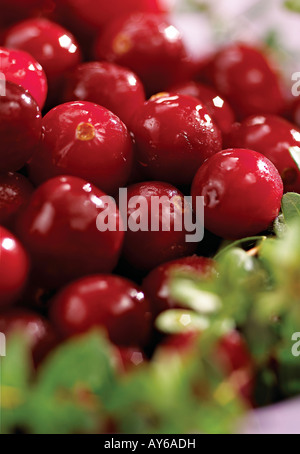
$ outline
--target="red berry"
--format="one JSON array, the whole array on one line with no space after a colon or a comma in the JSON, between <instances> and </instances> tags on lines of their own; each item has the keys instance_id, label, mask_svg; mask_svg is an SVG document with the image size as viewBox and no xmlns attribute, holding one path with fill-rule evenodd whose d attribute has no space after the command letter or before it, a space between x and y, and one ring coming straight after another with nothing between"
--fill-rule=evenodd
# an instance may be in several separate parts
<instances>
[{"instance_id":1,"label":"red berry","mask_svg":"<svg viewBox=\"0 0 300 454\"><path fill-rule=\"evenodd\" d=\"M147 182L133 185L128 188L128 198L127 213L124 213L128 220L128 230L125 235L124 252L124 256L127 261L136 268L144 270L149 270L167 261L194 254L197 244L193 242L187 242L186 237L188 233L185 227L184 218L186 215L192 217L192 209L184 199L182 193L172 186L168 184L159 182ZM134 230L131 226L131 222L140 224L142 230ZM160 208L156 203L161 196L165 198ZM182 225L181 230L175 227L181 223ZM153 218L155 221L155 229L152 222Z\"/></svg>"},{"instance_id":2,"label":"red berry","mask_svg":"<svg viewBox=\"0 0 300 454\"><path fill-rule=\"evenodd\" d=\"M115 230L99 231L96 225L97 216L104 211L107 204L107 196L97 188L83 180L73 177L56 177L43 184L34 193L26 209L20 217L18 224L18 233L31 255L34 267L34 275L39 281L41 286L57 287L82 276L99 272L111 272L117 263L121 249L124 235L118 209L111 199L108 208L108 215L116 221Z\"/></svg>"},{"instance_id":3,"label":"red berry","mask_svg":"<svg viewBox=\"0 0 300 454\"><path fill-rule=\"evenodd\" d=\"M159 0L109 0L111 1L103 0L67 0L67 3L74 13L82 20L89 25L97 28L105 26L109 22L118 17L135 11L148 12L160 12Z\"/></svg>"},{"instance_id":4,"label":"red berry","mask_svg":"<svg viewBox=\"0 0 300 454\"><path fill-rule=\"evenodd\" d=\"M140 80L132 71L114 64L106 62L90 62L79 65L74 72L70 74L66 81L65 92L64 97L66 101L76 100L93 102L107 108L115 114L128 126L134 113L145 101L145 95L143 86Z\"/></svg>"},{"instance_id":5,"label":"red berry","mask_svg":"<svg viewBox=\"0 0 300 454\"><path fill-rule=\"evenodd\" d=\"M80 60L80 50L76 41L72 34L60 25L43 18L34 18L19 23L10 28L7 33L4 44L6 48L11 48L25 51L32 55L42 66L50 83L56 82L57 78L62 77L66 71L73 70Z\"/></svg>"},{"instance_id":6,"label":"red berry","mask_svg":"<svg viewBox=\"0 0 300 454\"><path fill-rule=\"evenodd\" d=\"M131 282L121 277L110 275L96 275L81 279L71 284L60 292L55 298L50 311L52 321L62 335L67 337L83 333L96 326L105 328L112 342L121 346L143 346L149 339L151 324L151 320L148 303L142 291Z\"/></svg>"},{"instance_id":7,"label":"red berry","mask_svg":"<svg viewBox=\"0 0 300 454\"><path fill-rule=\"evenodd\" d=\"M243 117L255 114L277 114L283 111L285 107L284 99L279 79L266 57L259 50L243 44L232 44L219 52L215 57L210 68L212 80L218 92L225 97L236 110L239 116Z\"/></svg>"},{"instance_id":8,"label":"red berry","mask_svg":"<svg viewBox=\"0 0 300 454\"><path fill-rule=\"evenodd\" d=\"M192 195L195 201L195 196L203 196L205 205L205 227L213 233L227 239L236 239L257 234L265 230L279 214L283 192L283 186L281 178L275 166L264 156L252 150L238 149L229 149L218 153L204 163L196 175L192 187Z\"/></svg>"},{"instance_id":9,"label":"red berry","mask_svg":"<svg viewBox=\"0 0 300 454\"><path fill-rule=\"evenodd\" d=\"M142 287L150 302L151 306L151 311L155 317L165 310L181 307L179 303L173 299L170 293L170 283L173 276L177 273L192 275L200 279L206 279L212 276L214 272L214 262L210 259L194 255L194 256L178 259L161 265L153 270L145 279Z\"/></svg>"},{"instance_id":10,"label":"red berry","mask_svg":"<svg viewBox=\"0 0 300 454\"><path fill-rule=\"evenodd\" d=\"M144 84L148 94L152 94L165 89L176 80L177 71L186 57L186 53L181 36L180 32L161 15L153 14L142 14L138 13L119 18L109 23L101 35L96 43L95 55L97 59L110 61L129 68L135 72L140 78Z\"/></svg>"},{"instance_id":11,"label":"red berry","mask_svg":"<svg viewBox=\"0 0 300 454\"><path fill-rule=\"evenodd\" d=\"M0 224L10 228L14 226L14 222L17 216L21 209L25 206L29 199L33 191L33 187L27 179L23 176L16 173L9 172L0 174Z\"/></svg>"},{"instance_id":12,"label":"red berry","mask_svg":"<svg viewBox=\"0 0 300 454\"><path fill-rule=\"evenodd\" d=\"M21 169L34 152L40 140L42 129L42 122L40 110L32 96L20 86L10 82L6 82L6 92L4 96L0 96L0 134L1 138L0 159L0 172L14 171Z\"/></svg>"},{"instance_id":13,"label":"red berry","mask_svg":"<svg viewBox=\"0 0 300 454\"><path fill-rule=\"evenodd\" d=\"M296 164L292 158L289 151L293 147L300 148L300 132L298 128L284 119L276 116L268 115L252 116L246 119L240 124L234 125L229 141L231 147L242 148L248 148L256 151L266 156L276 167L282 178L286 192L300 192L300 172Z\"/></svg>"},{"instance_id":14,"label":"red berry","mask_svg":"<svg viewBox=\"0 0 300 454\"><path fill-rule=\"evenodd\" d=\"M149 178L169 182L176 185L191 183L199 166L209 157L222 149L222 140L221 133L210 117L207 110L201 102L194 98L182 95L174 95L163 93L153 97L137 111L133 119L133 129L137 146L137 158Z\"/></svg>"},{"instance_id":15,"label":"red berry","mask_svg":"<svg viewBox=\"0 0 300 454\"><path fill-rule=\"evenodd\" d=\"M17 239L7 230L4 227L0 226L0 304L0 308L8 306L14 303L18 299L24 288L26 283L29 270L29 263L27 255L23 247Z\"/></svg>"},{"instance_id":16,"label":"red berry","mask_svg":"<svg viewBox=\"0 0 300 454\"><path fill-rule=\"evenodd\" d=\"M30 93L36 101L41 110L43 108L47 95L47 80L42 66L30 55L26 52L19 50L12 50L1 47L0 52L1 71L4 75L7 81L10 81L16 84L20 85Z\"/></svg>"},{"instance_id":17,"label":"red berry","mask_svg":"<svg viewBox=\"0 0 300 454\"><path fill-rule=\"evenodd\" d=\"M43 119L43 134L39 149L29 164L30 179L37 185L57 175L73 175L85 179L110 194L114 194L119 188L127 183L131 172L132 160L132 142L126 127L119 118L105 108L92 103L75 101L57 106L49 112Z\"/></svg>"},{"instance_id":18,"label":"red berry","mask_svg":"<svg viewBox=\"0 0 300 454\"><path fill-rule=\"evenodd\" d=\"M25 335L28 340L32 352L34 363L36 366L40 364L45 357L58 343L58 337L50 323L42 317L36 313L25 309L13 309L0 314L0 332L3 332L7 336L15 332L19 332L24 335Z\"/></svg>"},{"instance_id":19,"label":"red berry","mask_svg":"<svg viewBox=\"0 0 300 454\"><path fill-rule=\"evenodd\" d=\"M223 134L228 134L235 120L235 116L233 111L228 102L221 97L214 89L198 82L190 81L171 87L169 91L182 95L192 96L192 97L196 98L204 104L209 114L215 123L219 128Z\"/></svg>"}]
</instances>

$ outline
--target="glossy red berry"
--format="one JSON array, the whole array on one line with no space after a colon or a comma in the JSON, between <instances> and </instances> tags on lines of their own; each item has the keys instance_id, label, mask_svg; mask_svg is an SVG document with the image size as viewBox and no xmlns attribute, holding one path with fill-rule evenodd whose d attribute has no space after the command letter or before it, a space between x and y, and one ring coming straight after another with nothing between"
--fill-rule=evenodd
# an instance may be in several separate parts
<instances>
[{"instance_id":1,"label":"glossy red berry","mask_svg":"<svg viewBox=\"0 0 300 454\"><path fill-rule=\"evenodd\" d=\"M24 208L33 192L33 187L27 178L19 174L11 172L8 172L0 174L0 224L11 229L14 225L14 222L21 209Z\"/></svg>"},{"instance_id":2,"label":"glossy red berry","mask_svg":"<svg viewBox=\"0 0 300 454\"><path fill-rule=\"evenodd\" d=\"M109 0L111 1L103 0L67 0L68 5L76 16L82 20L87 24L98 29L104 26L111 21L118 17L135 11L148 12L153 12L155 13L161 11L159 0Z\"/></svg>"},{"instance_id":3,"label":"glossy red berry","mask_svg":"<svg viewBox=\"0 0 300 454\"><path fill-rule=\"evenodd\" d=\"M1 71L7 80L19 85L20 85L30 93L37 103L41 110L44 106L47 95L47 81L46 76L42 67L31 55L26 52L19 50L14 50L1 47L0 52Z\"/></svg>"},{"instance_id":4,"label":"glossy red berry","mask_svg":"<svg viewBox=\"0 0 300 454\"><path fill-rule=\"evenodd\" d=\"M191 207L183 197L182 193L172 186L166 183L156 182L146 182L130 186L127 193L128 201L126 214L128 222L128 230L125 235L124 252L124 256L127 261L137 269L149 270L167 261L190 255L194 253L197 245L196 243L187 241L188 232L185 226L184 218L192 217L192 211ZM160 206L158 206L159 198L164 197Z\"/></svg>"},{"instance_id":5,"label":"glossy red berry","mask_svg":"<svg viewBox=\"0 0 300 454\"><path fill-rule=\"evenodd\" d=\"M180 33L175 26L171 25L163 16L155 14L143 14L137 13L119 18L109 23L101 35L96 43L95 54L97 59L109 61L129 68L139 76L145 86L147 93L152 94L164 90L175 81L178 69L181 65L186 57L186 51Z\"/></svg>"},{"instance_id":6,"label":"glossy red berry","mask_svg":"<svg viewBox=\"0 0 300 454\"><path fill-rule=\"evenodd\" d=\"M0 156L0 172L14 171L20 169L32 156L39 142L42 131L42 120L40 111L37 104L31 95L22 87L10 82L6 82L4 96L0 96L0 135L1 139Z\"/></svg>"},{"instance_id":7,"label":"glossy red berry","mask_svg":"<svg viewBox=\"0 0 300 454\"><path fill-rule=\"evenodd\" d=\"M228 149L218 153L204 163L195 176L192 188L192 195L195 201L195 196L203 196L205 205L205 227L214 234L227 239L236 239L257 234L267 229L279 214L283 192L283 186L281 178L275 166L264 156L252 150L238 149Z\"/></svg>"},{"instance_id":8,"label":"glossy red berry","mask_svg":"<svg viewBox=\"0 0 300 454\"><path fill-rule=\"evenodd\" d=\"M132 143L128 130L118 117L103 107L87 102L76 101L57 106L49 112L43 119L43 134L39 149L29 164L29 171L30 179L37 185L57 175L72 175L80 177L94 184L102 190L113 195L119 188L127 183L131 172L132 160Z\"/></svg>"},{"instance_id":9,"label":"glossy red berry","mask_svg":"<svg viewBox=\"0 0 300 454\"><path fill-rule=\"evenodd\" d=\"M41 316L34 312L24 309L20 309L18 308L0 313L0 332L1 332L8 336L13 333L19 333L25 336L31 349L34 363L37 367L47 355L58 343L58 337L50 323Z\"/></svg>"},{"instance_id":10,"label":"glossy red berry","mask_svg":"<svg viewBox=\"0 0 300 454\"><path fill-rule=\"evenodd\" d=\"M123 241L124 233L121 229L121 222L118 210L114 202L101 191L86 181L73 177L56 177L43 184L34 193L26 209L19 218L17 229L20 237L30 253L33 261L34 269L34 275L39 282L41 286L57 287L82 276L99 272L111 272L116 265L120 254ZM96 224L98 215L104 212L113 222L114 229L99 231ZM110 199L110 204L106 205Z\"/></svg>"},{"instance_id":11,"label":"glossy red berry","mask_svg":"<svg viewBox=\"0 0 300 454\"><path fill-rule=\"evenodd\" d=\"M185 275L186 274L194 276L200 279L209 279L214 273L214 261L210 259L194 255L194 256L179 259L169 262L163 264L151 271L149 275L145 279L142 287L150 302L151 306L151 311L155 317L160 313L166 310L180 307L180 303L172 298L170 291L170 284L172 279L177 273Z\"/></svg>"},{"instance_id":12,"label":"glossy red berry","mask_svg":"<svg viewBox=\"0 0 300 454\"><path fill-rule=\"evenodd\" d=\"M148 340L150 334L151 320L148 303L142 291L133 283L121 277L110 275L95 275L76 281L64 289L55 297L50 310L52 321L62 335L68 337L85 332L96 326L104 328L107 332L112 342L121 346L143 346Z\"/></svg>"},{"instance_id":13,"label":"glossy red berry","mask_svg":"<svg viewBox=\"0 0 300 454\"><path fill-rule=\"evenodd\" d=\"M1 309L14 303L20 295L24 288L26 283L29 270L29 263L27 255L23 247L17 239L7 230L4 227L0 226L0 307Z\"/></svg>"},{"instance_id":14,"label":"glossy red berry","mask_svg":"<svg viewBox=\"0 0 300 454\"><path fill-rule=\"evenodd\" d=\"M224 99L212 88L198 82L190 81L173 86L169 90L170 92L190 96L196 98L204 104L210 116L221 131L225 135L229 133L235 120L235 115L229 103Z\"/></svg>"},{"instance_id":15,"label":"glossy red berry","mask_svg":"<svg viewBox=\"0 0 300 454\"><path fill-rule=\"evenodd\" d=\"M80 101L89 101L105 107L115 114L129 127L133 114L145 101L145 95L143 86L140 80L132 71L114 64L106 62L89 62L78 66L76 70L70 74L66 81L64 96L65 101L79 100Z\"/></svg>"},{"instance_id":16,"label":"glossy red berry","mask_svg":"<svg viewBox=\"0 0 300 454\"><path fill-rule=\"evenodd\" d=\"M169 182L176 185L191 183L196 172L206 159L222 149L222 141L221 132L212 120L205 106L195 98L182 95L174 95L163 93L152 97L134 116L132 128L135 136L137 148L137 158L148 178Z\"/></svg>"},{"instance_id":17,"label":"glossy red berry","mask_svg":"<svg viewBox=\"0 0 300 454\"><path fill-rule=\"evenodd\" d=\"M7 32L4 43L4 46L8 48L22 50L27 52L38 61L43 68L46 74L49 83L53 84L59 78L63 77L66 71L74 69L79 62L81 57L79 47L73 35L67 30L58 24L43 18L33 18L19 23L10 28Z\"/></svg>"},{"instance_id":18,"label":"glossy red berry","mask_svg":"<svg viewBox=\"0 0 300 454\"><path fill-rule=\"evenodd\" d=\"M243 117L255 114L277 114L282 112L285 107L285 103L281 83L278 76L272 67L265 55L259 50L244 44L232 44L220 51L215 57L210 68L210 74L213 82L218 92L228 100L239 116Z\"/></svg>"},{"instance_id":19,"label":"glossy red berry","mask_svg":"<svg viewBox=\"0 0 300 454\"><path fill-rule=\"evenodd\" d=\"M300 130L293 124L280 117L269 115L260 115L258 116L252 116L244 120L242 123L234 125L229 141L231 147L252 149L266 156L275 166L279 172L282 178L286 192L300 192L300 172L296 164L290 154L290 149L294 147L299 150L300 144Z\"/></svg>"}]
</instances>

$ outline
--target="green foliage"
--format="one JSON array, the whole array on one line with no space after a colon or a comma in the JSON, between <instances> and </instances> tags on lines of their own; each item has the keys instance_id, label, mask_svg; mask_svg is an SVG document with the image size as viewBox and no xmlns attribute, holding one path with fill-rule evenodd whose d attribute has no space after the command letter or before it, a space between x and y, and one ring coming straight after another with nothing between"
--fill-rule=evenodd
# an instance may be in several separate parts
<instances>
[{"instance_id":1,"label":"green foliage","mask_svg":"<svg viewBox=\"0 0 300 454\"><path fill-rule=\"evenodd\" d=\"M289 148L289 152L291 156L300 171L300 148L298 146L294 146Z\"/></svg>"},{"instance_id":2,"label":"green foliage","mask_svg":"<svg viewBox=\"0 0 300 454\"><path fill-rule=\"evenodd\" d=\"M300 215L300 194L292 193L288 193L283 196L282 203L282 213L285 221L288 225L293 219L299 219Z\"/></svg>"},{"instance_id":3,"label":"green foliage","mask_svg":"<svg viewBox=\"0 0 300 454\"><path fill-rule=\"evenodd\" d=\"M277 236L251 238L229 244L216 255L218 274L207 284L194 279L194 287L198 289L200 298L203 291L210 293L212 299L214 294L221 302L219 309L210 316L210 330L215 329L218 321L220 326L226 322L228 327L231 323L243 332L255 360L257 372L259 378L257 391L258 403L265 404L270 402L266 401L266 395L270 394L270 399L274 399L274 395L281 397L290 397L300 393L300 360L292 354L292 334L300 331L300 194L289 193L284 195L282 202L282 211L274 226L274 231ZM175 299L180 299L180 292L175 291L173 295ZM253 241L257 242L253 249ZM173 283L173 290L177 288ZM261 389L266 389L262 394Z\"/></svg>"},{"instance_id":4,"label":"green foliage","mask_svg":"<svg viewBox=\"0 0 300 454\"><path fill-rule=\"evenodd\" d=\"M2 433L9 433L17 427L34 434L42 433L53 434L95 431L101 423L101 402L97 395L108 396L113 385L113 376L109 353L109 347L100 334L92 333L85 337L76 339L61 346L48 359L36 375L31 367L30 369L29 348L21 337L9 339L7 355L2 361L1 402L1 429Z\"/></svg>"},{"instance_id":5,"label":"green foliage","mask_svg":"<svg viewBox=\"0 0 300 454\"><path fill-rule=\"evenodd\" d=\"M228 433L233 430L236 419L242 412L242 407L230 384L226 383L221 373L209 364L209 356L182 358L176 356L169 358L162 352L146 366L125 375L116 372L112 348L101 333L94 332L70 341L60 347L47 360L40 371L36 375L30 367L29 350L22 338L18 336L9 340L8 356L2 361L3 377L1 385L1 414L2 418L1 433L13 433L16 429L35 434L95 433L104 432L111 421L120 433L137 433L170 434L197 432L211 432ZM201 387L201 399L197 399L194 392L194 387Z\"/></svg>"},{"instance_id":6,"label":"green foliage","mask_svg":"<svg viewBox=\"0 0 300 454\"><path fill-rule=\"evenodd\" d=\"M300 0L285 0L284 4L286 8L294 12L300 13Z\"/></svg>"},{"instance_id":7,"label":"green foliage","mask_svg":"<svg viewBox=\"0 0 300 454\"><path fill-rule=\"evenodd\" d=\"M244 335L254 358L256 373L256 402L263 405L300 393L300 359L292 354L293 334L300 331L300 195L291 193L285 195L282 202L282 211L269 237L253 237L225 245L216 256L216 272L206 281L196 278L194 274L175 275L169 287L173 297L183 308L165 312L157 318L156 327L167 334L176 334L192 329L202 331L198 343L187 355L171 354L162 347L157 349L152 360L129 373L121 374L116 367L114 349L101 332L95 331L62 344L52 353L37 372L32 367L28 344L18 333L8 339L6 357L1 359L1 429L3 433L13 433L16 429L31 433L102 433L111 425L120 433L142 433L165 434L188 433L232 433L237 420L245 409L230 381L220 370L212 354L220 337L237 327Z\"/></svg>"}]
</instances>

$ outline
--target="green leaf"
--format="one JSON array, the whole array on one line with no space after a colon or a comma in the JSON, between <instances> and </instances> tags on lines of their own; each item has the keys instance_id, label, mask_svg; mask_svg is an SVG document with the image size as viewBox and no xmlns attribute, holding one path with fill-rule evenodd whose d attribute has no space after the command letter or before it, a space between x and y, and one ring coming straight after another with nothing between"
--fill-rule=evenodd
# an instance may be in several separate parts
<instances>
[{"instance_id":1,"label":"green leaf","mask_svg":"<svg viewBox=\"0 0 300 454\"><path fill-rule=\"evenodd\" d=\"M240 248L235 247L229 249L219 256L219 265L218 269L220 274L220 279L226 276L226 281L230 282L234 285L237 283L241 284L242 279L243 282L255 273L258 269L259 265L256 259Z\"/></svg>"},{"instance_id":2,"label":"green leaf","mask_svg":"<svg viewBox=\"0 0 300 454\"><path fill-rule=\"evenodd\" d=\"M114 377L113 366L111 360L113 356L110 352L111 348L101 332L93 331L87 335L75 338L65 343L52 354L44 364L40 370L38 377L38 389L44 393L52 393L57 391L57 389L66 390L70 390L77 386L84 385L88 390L105 396L110 390L114 381Z\"/></svg>"},{"instance_id":3,"label":"green leaf","mask_svg":"<svg viewBox=\"0 0 300 454\"><path fill-rule=\"evenodd\" d=\"M300 226L299 219L290 222L286 235L282 238L278 239L269 239L263 243L260 252L260 259L263 265L268 271L270 278L269 284L274 288L265 290L274 290L276 299L279 299L281 306L287 310L294 304L294 297L299 298L300 266Z\"/></svg>"},{"instance_id":4,"label":"green leaf","mask_svg":"<svg viewBox=\"0 0 300 454\"><path fill-rule=\"evenodd\" d=\"M19 333L15 331L7 340L6 356L0 359L0 433L9 433L15 427L24 425L28 416L25 415L26 411L26 404L30 391L30 380L33 373L30 348L27 339Z\"/></svg>"},{"instance_id":5,"label":"green leaf","mask_svg":"<svg viewBox=\"0 0 300 454\"><path fill-rule=\"evenodd\" d=\"M17 426L36 434L59 434L100 430L101 424L104 423L106 414L103 408L104 402L108 399L115 382L114 371L111 361L111 348L101 332L95 331L84 336L72 339L59 347L48 358L42 366L34 382L29 387L28 357L29 351L24 342L17 338L9 342L7 352L7 363L4 368L4 379L2 389L4 393L3 412L4 430L7 434Z\"/></svg>"},{"instance_id":6,"label":"green leaf","mask_svg":"<svg viewBox=\"0 0 300 454\"><path fill-rule=\"evenodd\" d=\"M285 341L281 346L279 350L278 356L279 364L279 374L280 386L283 393L288 397L295 396L300 394L300 364L299 357L294 357L292 353L292 343Z\"/></svg>"},{"instance_id":7,"label":"green leaf","mask_svg":"<svg viewBox=\"0 0 300 454\"><path fill-rule=\"evenodd\" d=\"M274 29L270 29L264 39L264 41L269 48L273 50L278 51L279 48L280 50L281 45L278 33L278 31Z\"/></svg>"},{"instance_id":8,"label":"green leaf","mask_svg":"<svg viewBox=\"0 0 300 454\"><path fill-rule=\"evenodd\" d=\"M265 236L255 236L253 237L249 237L235 241L232 242L224 248L223 248L216 254L214 258L218 261L222 255L232 248L237 248L239 247L252 245L255 246L258 242L262 242L268 238Z\"/></svg>"},{"instance_id":9,"label":"green leaf","mask_svg":"<svg viewBox=\"0 0 300 454\"><path fill-rule=\"evenodd\" d=\"M281 214L275 219L274 223L274 227L273 225L274 232L277 236L279 238L283 238L287 232L287 225L283 214Z\"/></svg>"},{"instance_id":10,"label":"green leaf","mask_svg":"<svg viewBox=\"0 0 300 454\"><path fill-rule=\"evenodd\" d=\"M222 305L221 299L215 294L211 292L203 290L201 287L197 281L192 279L176 277L171 283L170 287L172 298L177 301L180 301L181 305L195 311L196 312L205 315L214 313L219 310Z\"/></svg>"},{"instance_id":11,"label":"green leaf","mask_svg":"<svg viewBox=\"0 0 300 454\"><path fill-rule=\"evenodd\" d=\"M294 12L300 13L300 0L286 0L284 3L285 7L290 10Z\"/></svg>"},{"instance_id":12,"label":"green leaf","mask_svg":"<svg viewBox=\"0 0 300 454\"><path fill-rule=\"evenodd\" d=\"M266 283L266 273L258 259L250 254L239 248L234 248L227 250L219 259L218 269L219 273L219 294L228 296L228 299L232 298L232 303L227 303L227 305L233 305L236 298L238 305L242 310L243 301L247 301L255 292L260 290ZM259 247L256 251L259 252Z\"/></svg>"},{"instance_id":13,"label":"green leaf","mask_svg":"<svg viewBox=\"0 0 300 454\"><path fill-rule=\"evenodd\" d=\"M287 193L283 196L282 203L282 210L284 218L287 224L289 224L292 220L296 219L300 219L300 194L294 193Z\"/></svg>"},{"instance_id":14,"label":"green leaf","mask_svg":"<svg viewBox=\"0 0 300 454\"><path fill-rule=\"evenodd\" d=\"M104 407L109 398L115 383L115 375L112 360L113 356L110 344L101 332L96 330L85 335L70 340L58 348L48 359L42 367L39 373L35 391L35 399L31 399L28 405L32 416L31 421L34 433L56 433L91 432L97 429L100 430L101 424L105 422L106 413Z\"/></svg>"},{"instance_id":15,"label":"green leaf","mask_svg":"<svg viewBox=\"0 0 300 454\"><path fill-rule=\"evenodd\" d=\"M296 146L295 147L291 147L289 148L289 152L291 156L300 171L300 147Z\"/></svg>"},{"instance_id":16,"label":"green leaf","mask_svg":"<svg viewBox=\"0 0 300 454\"><path fill-rule=\"evenodd\" d=\"M2 372L1 375L1 387L8 387L22 390L26 390L28 387L29 380L32 374L32 369L30 349L26 338L20 333L16 332L7 338L6 356L0 359Z\"/></svg>"},{"instance_id":17,"label":"green leaf","mask_svg":"<svg viewBox=\"0 0 300 454\"><path fill-rule=\"evenodd\" d=\"M122 433L174 434L203 433L226 433L231 431L242 410L236 394L231 388L225 386L223 375L218 368L211 364L211 355L207 357L206 353L201 349L200 345L195 345L194 355L169 354L163 347L158 350L149 365L131 376L124 379L117 390L111 403L111 409L113 416L117 421ZM216 424L215 417L219 417ZM224 389L222 393L222 384Z\"/></svg>"},{"instance_id":18,"label":"green leaf","mask_svg":"<svg viewBox=\"0 0 300 454\"><path fill-rule=\"evenodd\" d=\"M93 433L100 429L103 422L101 419L101 407L94 405L94 408L90 408L79 402L74 394L70 393L70 396L55 396L45 395L39 392L34 392L27 404L26 409L27 421L24 421L23 427L27 424L30 429L30 433L37 434L62 434L85 433Z\"/></svg>"},{"instance_id":19,"label":"green leaf","mask_svg":"<svg viewBox=\"0 0 300 454\"><path fill-rule=\"evenodd\" d=\"M162 434L188 433L194 423L199 431L199 421L195 421L195 416L194 405L192 399L192 389L190 381L192 377L192 373L185 360L184 364L178 357L164 357L163 361L153 360L148 367L143 369L122 382L114 395L110 409L114 417L118 422L122 433L133 433L137 434L141 433Z\"/></svg>"},{"instance_id":20,"label":"green leaf","mask_svg":"<svg viewBox=\"0 0 300 454\"><path fill-rule=\"evenodd\" d=\"M112 420L120 433L131 433L175 434L184 433L229 433L242 411L239 400L234 390L223 381L223 374L212 364L211 351L217 335L205 335L207 347L198 349L195 355L187 358L178 356L154 357L152 361L124 375L115 376L111 361L112 353L110 344L101 333L93 332L84 336L72 339L62 345L48 358L33 381L31 372L28 368L30 351L21 339L8 345L10 357L6 374L9 383L24 387L26 391L21 405L17 404L17 408L6 408L2 411L5 433L13 433L16 427L33 434L97 433L105 430L107 421ZM195 388L200 389L201 399L195 393ZM21 361L22 369L19 364L21 351L23 356ZM21 376L15 377L16 370ZM194 312L192 316L200 317ZM218 424L214 421L217 416Z\"/></svg>"},{"instance_id":21,"label":"green leaf","mask_svg":"<svg viewBox=\"0 0 300 454\"><path fill-rule=\"evenodd\" d=\"M180 309L173 309L164 312L160 314L157 318L155 322L156 328L160 331L167 334L176 334L193 330L197 330L202 331L208 328L210 323L208 318L199 315L194 312Z\"/></svg>"}]
</instances>

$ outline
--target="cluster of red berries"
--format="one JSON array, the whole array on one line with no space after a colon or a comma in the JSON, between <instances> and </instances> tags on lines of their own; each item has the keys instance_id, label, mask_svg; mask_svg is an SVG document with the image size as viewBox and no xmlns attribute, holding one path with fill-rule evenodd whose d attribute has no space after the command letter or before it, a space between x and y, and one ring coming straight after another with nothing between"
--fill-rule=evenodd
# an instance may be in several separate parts
<instances>
[{"instance_id":1,"label":"cluster of red berries","mask_svg":"<svg viewBox=\"0 0 300 454\"><path fill-rule=\"evenodd\" d=\"M5 11L1 25L0 69L5 85L0 97L0 331L7 333L18 326L28 332L36 365L62 339L84 332L96 325L105 328L111 340L118 348L125 367L145 361L155 337L153 321L162 311L180 306L169 294L169 282L174 270L191 272L204 279L210 278L215 264L209 257L201 257L202 245L187 242L185 229L177 232L174 212L169 231L124 231L122 215L116 205L110 205L116 219L116 230L103 232L97 229L96 218L105 208L102 201L103 195L116 196L120 187L128 187L128 196L149 200L155 196L183 200L184 195L192 195L194 207L197 196L204 197L206 230L221 238L236 239L266 231L279 213L283 190L300 192L300 173L289 152L290 147L300 147L300 129L290 121L299 121L297 109L289 109L280 78L263 51L244 44L234 44L217 51L209 63L193 65L179 31L168 19L157 0L66 0L62 2L48 1L0 0L1 11ZM242 391L248 396L251 379L251 361L241 336L234 330L221 343L216 356L229 374L243 368L249 372ZM193 347L195 337L188 335L163 340L162 349L181 351ZM151 217L151 203L146 210L140 210L140 217ZM157 214L161 223L165 212ZM133 210L128 204L128 218Z\"/></svg>"}]
</instances>

